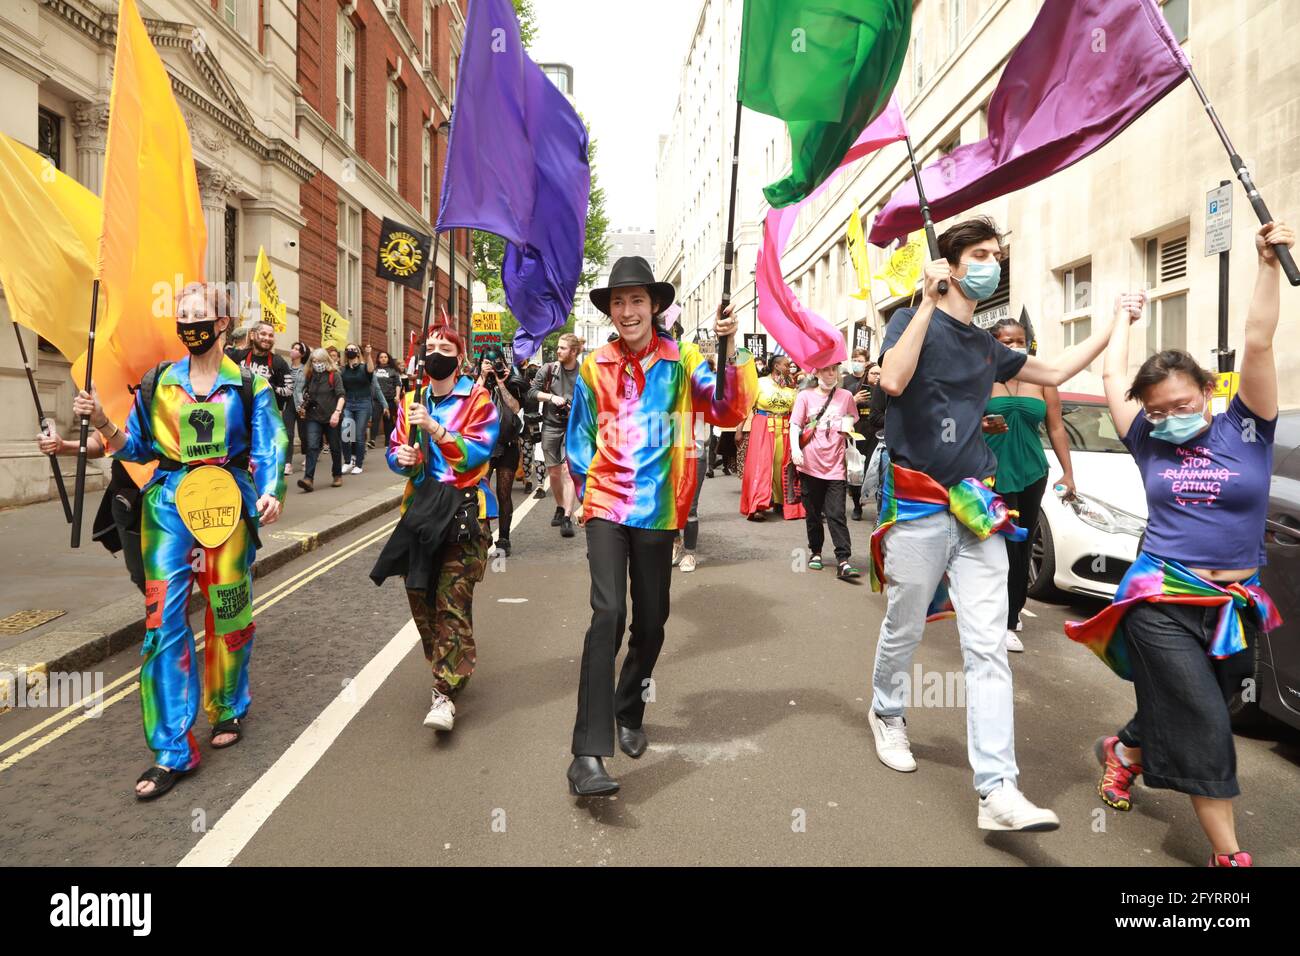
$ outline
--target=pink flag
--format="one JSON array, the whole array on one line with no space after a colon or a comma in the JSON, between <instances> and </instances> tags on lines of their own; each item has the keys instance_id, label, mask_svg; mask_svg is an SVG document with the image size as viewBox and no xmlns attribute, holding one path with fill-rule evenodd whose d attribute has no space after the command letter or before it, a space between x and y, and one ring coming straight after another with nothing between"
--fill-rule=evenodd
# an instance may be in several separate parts
<instances>
[{"instance_id":1,"label":"pink flag","mask_svg":"<svg viewBox=\"0 0 1300 956\"><path fill-rule=\"evenodd\" d=\"M865 130L845 155L836 171L806 199L794 205L772 209L766 217L763 244L758 256L756 275L759 320L785 352L803 369L813 369L844 361L848 355L843 334L827 320L804 307L782 276L781 258L800 210L826 190L846 166L887 144L905 139L907 135L906 126L896 96L891 96L886 108Z\"/></svg>"},{"instance_id":2,"label":"pink flag","mask_svg":"<svg viewBox=\"0 0 1300 956\"><path fill-rule=\"evenodd\" d=\"M1026 187L1064 169L1107 143L1187 77L1188 62L1154 0L1045 0L1028 34L1010 57L988 107L988 138L959 148L920 172L933 221L939 222L986 201ZM914 179L899 188L874 223L868 239L881 247L921 227L922 218Z\"/></svg>"}]
</instances>

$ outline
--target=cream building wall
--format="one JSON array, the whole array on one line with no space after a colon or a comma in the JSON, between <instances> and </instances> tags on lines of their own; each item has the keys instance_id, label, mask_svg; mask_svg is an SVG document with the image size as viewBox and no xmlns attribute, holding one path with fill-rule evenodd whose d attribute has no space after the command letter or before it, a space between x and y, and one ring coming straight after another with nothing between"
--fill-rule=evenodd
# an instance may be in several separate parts
<instances>
[{"instance_id":1,"label":"cream building wall","mask_svg":"<svg viewBox=\"0 0 1300 956\"><path fill-rule=\"evenodd\" d=\"M255 0L238 0L233 27L207 4L185 0L140 0L141 16L171 75L174 93L190 129L208 235L207 277L224 281L249 282L259 246L264 246L289 312L287 332L279 337L285 346L297 337L298 274L299 188L316 170L296 148L296 0L266 0L260 32ZM61 127L61 169L98 194L101 188L117 4L106 0L8 0L0 6L0 131L36 148L40 107L57 116ZM0 418L0 506L49 498L53 485L47 461L35 450L35 414L5 302L0 294L0 406L10 411ZM65 437L71 434L73 389L66 361L58 354L37 349L34 335L23 331L45 410ZM71 473L73 459L66 459L64 472ZM227 246L227 224L234 228ZM91 463L98 473L105 463Z\"/></svg>"},{"instance_id":2,"label":"cream building wall","mask_svg":"<svg viewBox=\"0 0 1300 956\"><path fill-rule=\"evenodd\" d=\"M1042 183L962 213L992 215L1007 233L1010 272L1009 299L995 314L1029 312L1043 351L1054 351L1087 332L1082 320L1103 320L1120 289L1149 288L1163 303L1151 311L1173 317L1181 295L1186 314L1185 336L1158 326L1157 346L1181 344L1211 368L1217 337L1218 261L1204 256L1205 193L1233 175L1222 147L1190 83L1183 83L1100 151ZM1275 217L1300 222L1300 32L1291 5L1277 0L1237 0L1231 3L1175 0L1174 19L1187 10L1186 52ZM985 108L1011 52L1030 27L1041 3L1031 0L917 0L912 44L897 90L921 163L939 158L941 149L976 141L987 135ZM857 284L847 262L844 237L849 216L858 208L868 232L875 212L911 174L904 144L894 144L861 161L800 216L783 259L784 275L804 301L851 335L858 320L872 329L874 355L889 311L908 300L887 298L879 283L870 302L850 298ZM659 232L662 263L675 254L685 262L702 233L701 216L680 195L693 176L682 159L691 99L685 98L661 151ZM1253 237L1257 224L1240 186L1235 184L1230 290L1230 346L1240 351L1244 318L1255 275ZM753 308L752 259L766 208L742 185L737 237L743 237L733 299L745 330ZM1284 290L1277 358L1284 406L1300 403L1300 324L1294 291ZM750 136L750 119L768 120L746 111L742 139L742 178L773 182L783 170L767 173L772 151L788 169L788 153L761 135ZM1155 237L1168 280L1147 282L1146 242ZM1088 294L1065 306L1071 268L1089 268ZM1069 385L1091 392L1099 387L1099 363ZM1131 352L1135 368L1144 356L1145 323ZM883 265L888 251L871 248L872 271ZM1180 237L1186 240L1185 258L1178 255ZM734 75L726 96L734 103Z\"/></svg>"}]
</instances>

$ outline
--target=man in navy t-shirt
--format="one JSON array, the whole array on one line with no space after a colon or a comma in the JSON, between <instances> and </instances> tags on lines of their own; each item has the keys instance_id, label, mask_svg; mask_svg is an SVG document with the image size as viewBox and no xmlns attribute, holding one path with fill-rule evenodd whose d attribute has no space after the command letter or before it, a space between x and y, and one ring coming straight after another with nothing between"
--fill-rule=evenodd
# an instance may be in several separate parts
<instances>
[{"instance_id":1,"label":"man in navy t-shirt","mask_svg":"<svg viewBox=\"0 0 1300 956\"><path fill-rule=\"evenodd\" d=\"M949 511L897 522L884 533L884 574L888 604L876 651L870 720L880 761L893 770L915 771L903 710L917 688L909 688L912 657L922 638L930 602L946 574L957 619L966 679L968 753L979 797L978 826L993 830L1050 830L1060 825L1054 812L1034 806L1018 789L1014 744L1012 679L1005 648L1008 562L1004 540L997 534L981 540ZM994 381L1019 380L1058 387L1103 352L1111 327L1103 323L1090 338L1049 360L1013 352L973 324L975 305L998 289L1003 246L995 223L980 217L952 226L937 240L942 258L926 265L923 301L917 309L900 309L889 322L882 345L880 386L890 396L884 436L891 464L921 472L945 488L995 475L997 461L983 438L981 421Z\"/></svg>"}]
</instances>

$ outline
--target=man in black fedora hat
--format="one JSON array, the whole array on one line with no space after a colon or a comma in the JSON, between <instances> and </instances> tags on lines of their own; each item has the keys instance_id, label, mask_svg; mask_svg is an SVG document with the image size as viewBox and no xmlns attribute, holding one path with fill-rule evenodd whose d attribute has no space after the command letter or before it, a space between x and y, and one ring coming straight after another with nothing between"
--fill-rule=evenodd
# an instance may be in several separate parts
<instances>
[{"instance_id":1,"label":"man in black fedora hat","mask_svg":"<svg viewBox=\"0 0 1300 956\"><path fill-rule=\"evenodd\" d=\"M715 374L694 344L678 344L656 321L676 296L672 284L656 281L646 260L628 256L615 263L607 286L590 291L591 302L611 319L618 338L591 353L580 368L567 430L568 465L582 503L591 578L592 621L585 638L568 780L572 794L586 796L612 795L620 786L604 769L603 758L613 756L616 726L619 747L631 758L641 757L648 743L642 724L646 703L654 698L652 671L661 649L668 615L673 541L687 520L699 465L695 455L694 426L699 417L719 427L736 426L744 417L758 393L752 355L733 346L736 323L729 309L718 308L713 331L732 343L725 358L723 397L715 399ZM629 580L633 614L627 654L615 686L615 661L626 625Z\"/></svg>"}]
</instances>

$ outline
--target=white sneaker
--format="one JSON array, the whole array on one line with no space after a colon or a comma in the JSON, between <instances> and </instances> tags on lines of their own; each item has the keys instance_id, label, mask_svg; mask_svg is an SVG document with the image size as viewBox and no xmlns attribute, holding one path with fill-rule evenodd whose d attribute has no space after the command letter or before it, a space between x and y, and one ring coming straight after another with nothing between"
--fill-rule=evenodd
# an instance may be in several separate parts
<instances>
[{"instance_id":1,"label":"white sneaker","mask_svg":"<svg viewBox=\"0 0 1300 956\"><path fill-rule=\"evenodd\" d=\"M286 463L284 470L284 475L288 476L293 474L293 468L292 463Z\"/></svg>"},{"instance_id":2,"label":"white sneaker","mask_svg":"<svg viewBox=\"0 0 1300 956\"><path fill-rule=\"evenodd\" d=\"M352 469L351 474L356 475L362 474L363 470L361 466L354 466Z\"/></svg>"},{"instance_id":3,"label":"white sneaker","mask_svg":"<svg viewBox=\"0 0 1300 956\"><path fill-rule=\"evenodd\" d=\"M695 571L697 566L696 556L692 553L684 553L680 560L679 570L686 573Z\"/></svg>"},{"instance_id":4,"label":"white sneaker","mask_svg":"<svg viewBox=\"0 0 1300 956\"><path fill-rule=\"evenodd\" d=\"M679 566L684 550L682 539L680 537L674 540L672 558L672 566L676 567Z\"/></svg>"},{"instance_id":5,"label":"white sneaker","mask_svg":"<svg viewBox=\"0 0 1300 956\"><path fill-rule=\"evenodd\" d=\"M1024 652L1024 646L1021 640L1014 631L1008 630L1006 638L1006 649L1010 652Z\"/></svg>"},{"instance_id":6,"label":"white sneaker","mask_svg":"<svg viewBox=\"0 0 1300 956\"><path fill-rule=\"evenodd\" d=\"M449 731L453 729L455 709L453 702L447 697L435 690L432 694L432 705L422 723L426 727L443 731Z\"/></svg>"},{"instance_id":7,"label":"white sneaker","mask_svg":"<svg viewBox=\"0 0 1300 956\"><path fill-rule=\"evenodd\" d=\"M1018 633L1023 631L1023 618L1018 616L1016 625L1014 630Z\"/></svg>"},{"instance_id":8,"label":"white sneaker","mask_svg":"<svg viewBox=\"0 0 1300 956\"><path fill-rule=\"evenodd\" d=\"M1049 831L1059 828L1059 819L1053 811L1035 806L1010 782L1006 780L979 801L978 828L986 830L1009 831Z\"/></svg>"},{"instance_id":9,"label":"white sneaker","mask_svg":"<svg viewBox=\"0 0 1300 956\"><path fill-rule=\"evenodd\" d=\"M869 721L875 741L877 756L884 765L899 772L914 772L918 767L911 752L906 730L905 718L901 717L881 717L872 710L869 714Z\"/></svg>"}]
</instances>

